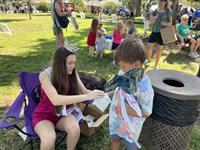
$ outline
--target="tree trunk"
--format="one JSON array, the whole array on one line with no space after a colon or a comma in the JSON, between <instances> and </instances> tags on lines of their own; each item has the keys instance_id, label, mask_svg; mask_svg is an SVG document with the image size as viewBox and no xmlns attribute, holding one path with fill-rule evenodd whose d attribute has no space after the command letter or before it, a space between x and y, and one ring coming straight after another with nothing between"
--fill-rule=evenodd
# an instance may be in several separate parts
<instances>
[{"instance_id":1,"label":"tree trunk","mask_svg":"<svg viewBox=\"0 0 200 150\"><path fill-rule=\"evenodd\" d=\"M140 0L132 0L132 8L134 15L134 16L138 17L136 16L141 16L141 7L142 1Z\"/></svg>"},{"instance_id":2,"label":"tree trunk","mask_svg":"<svg viewBox=\"0 0 200 150\"><path fill-rule=\"evenodd\" d=\"M142 1L141 0L137 0L136 11L136 16L141 16L141 9Z\"/></svg>"},{"instance_id":3,"label":"tree trunk","mask_svg":"<svg viewBox=\"0 0 200 150\"><path fill-rule=\"evenodd\" d=\"M173 23L171 24L175 25L176 24L177 12L178 12L179 0L171 0L172 2L172 17Z\"/></svg>"}]
</instances>

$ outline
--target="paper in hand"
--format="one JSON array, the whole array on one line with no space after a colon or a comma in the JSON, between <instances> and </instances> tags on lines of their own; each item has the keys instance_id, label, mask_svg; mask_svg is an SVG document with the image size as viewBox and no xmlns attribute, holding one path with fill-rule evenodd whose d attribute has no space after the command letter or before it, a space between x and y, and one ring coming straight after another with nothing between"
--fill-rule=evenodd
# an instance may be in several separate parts
<instances>
[{"instance_id":1,"label":"paper in hand","mask_svg":"<svg viewBox=\"0 0 200 150\"><path fill-rule=\"evenodd\" d=\"M105 96L104 96L100 98L94 99L93 103L91 103L97 107L97 108L103 112L105 111L105 110L111 102L111 101L108 95L106 93Z\"/></svg>"}]
</instances>

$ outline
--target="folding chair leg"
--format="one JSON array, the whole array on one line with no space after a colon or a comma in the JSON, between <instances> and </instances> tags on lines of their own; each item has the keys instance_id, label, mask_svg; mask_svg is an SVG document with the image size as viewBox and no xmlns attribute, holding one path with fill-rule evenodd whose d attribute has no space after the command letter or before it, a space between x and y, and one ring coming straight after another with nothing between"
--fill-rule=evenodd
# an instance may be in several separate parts
<instances>
[{"instance_id":1,"label":"folding chair leg","mask_svg":"<svg viewBox=\"0 0 200 150\"><path fill-rule=\"evenodd\" d=\"M65 133L65 135L60 138L56 144L57 145L59 145L67 135L67 133Z\"/></svg>"},{"instance_id":2,"label":"folding chair leg","mask_svg":"<svg viewBox=\"0 0 200 150\"><path fill-rule=\"evenodd\" d=\"M33 142L34 141L30 140L31 148L31 150L33 150Z\"/></svg>"}]
</instances>

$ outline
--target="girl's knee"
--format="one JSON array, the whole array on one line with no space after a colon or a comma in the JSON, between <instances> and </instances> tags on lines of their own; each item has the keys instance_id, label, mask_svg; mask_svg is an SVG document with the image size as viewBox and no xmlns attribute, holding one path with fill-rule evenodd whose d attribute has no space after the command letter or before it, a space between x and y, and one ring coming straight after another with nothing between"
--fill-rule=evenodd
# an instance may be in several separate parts
<instances>
[{"instance_id":1,"label":"girl's knee","mask_svg":"<svg viewBox=\"0 0 200 150\"><path fill-rule=\"evenodd\" d=\"M68 126L68 130L66 132L71 135L74 136L79 136L80 134L80 127L78 123L76 123L72 124L69 128Z\"/></svg>"},{"instance_id":2,"label":"girl's knee","mask_svg":"<svg viewBox=\"0 0 200 150\"><path fill-rule=\"evenodd\" d=\"M56 133L49 133L46 135L42 135L40 138L42 144L47 146L47 147L51 146L51 147L55 145L56 137Z\"/></svg>"}]
</instances>

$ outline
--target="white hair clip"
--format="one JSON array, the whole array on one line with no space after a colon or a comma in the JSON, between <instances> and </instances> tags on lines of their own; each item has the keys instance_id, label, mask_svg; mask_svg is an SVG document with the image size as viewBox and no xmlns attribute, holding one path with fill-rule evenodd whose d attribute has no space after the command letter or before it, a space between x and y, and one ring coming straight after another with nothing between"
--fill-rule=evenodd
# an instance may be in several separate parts
<instances>
[{"instance_id":1,"label":"white hair clip","mask_svg":"<svg viewBox=\"0 0 200 150\"><path fill-rule=\"evenodd\" d=\"M67 40L65 40L64 45L65 49L67 49L69 51L74 53L78 51L80 49L74 44L69 43Z\"/></svg>"}]
</instances>

